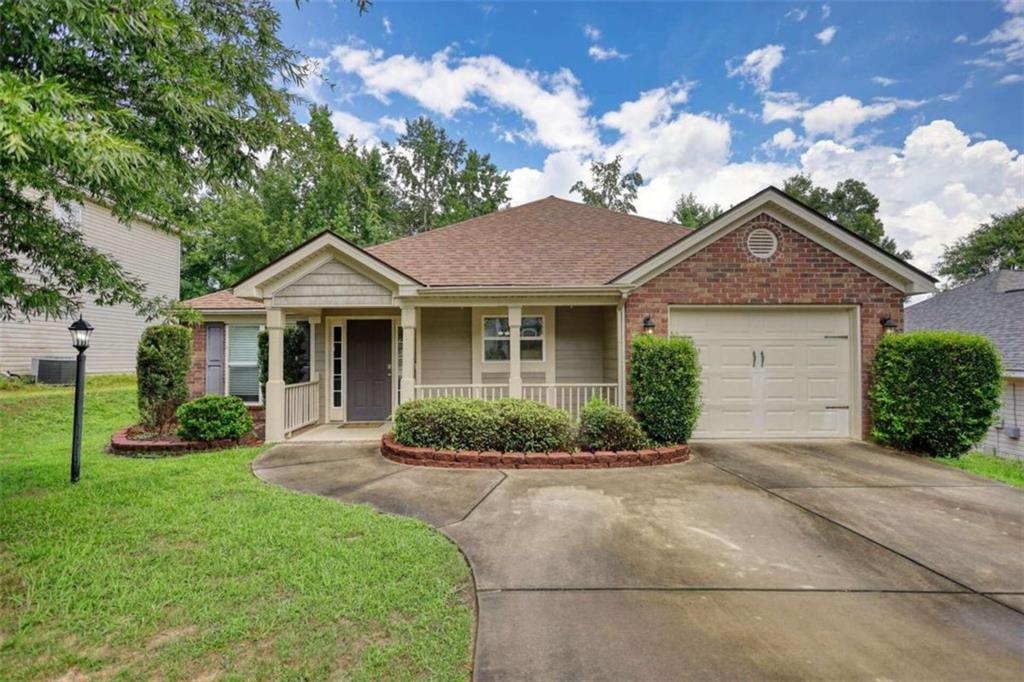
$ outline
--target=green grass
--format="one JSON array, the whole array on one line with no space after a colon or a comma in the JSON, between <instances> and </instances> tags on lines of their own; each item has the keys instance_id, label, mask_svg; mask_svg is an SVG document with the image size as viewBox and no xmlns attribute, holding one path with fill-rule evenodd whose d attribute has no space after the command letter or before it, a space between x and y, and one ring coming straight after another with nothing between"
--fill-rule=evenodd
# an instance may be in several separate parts
<instances>
[{"instance_id":1,"label":"green grass","mask_svg":"<svg viewBox=\"0 0 1024 682\"><path fill-rule=\"evenodd\" d=\"M113 430L135 421L134 385L123 378L120 385L91 386L87 396L81 483L68 485L71 390L43 388L0 391L0 679L54 679L68 674L110 679L464 679L469 676L472 606L469 570L454 545L425 524L274 487L253 478L248 465L260 450L244 449L152 460L115 457L102 452Z\"/></svg>"},{"instance_id":2,"label":"green grass","mask_svg":"<svg viewBox=\"0 0 1024 682\"><path fill-rule=\"evenodd\" d=\"M1024 487L1024 461L1006 459L975 452L966 454L958 458L952 457L935 458L940 463L967 471L980 476L1012 485L1018 487Z\"/></svg>"}]
</instances>

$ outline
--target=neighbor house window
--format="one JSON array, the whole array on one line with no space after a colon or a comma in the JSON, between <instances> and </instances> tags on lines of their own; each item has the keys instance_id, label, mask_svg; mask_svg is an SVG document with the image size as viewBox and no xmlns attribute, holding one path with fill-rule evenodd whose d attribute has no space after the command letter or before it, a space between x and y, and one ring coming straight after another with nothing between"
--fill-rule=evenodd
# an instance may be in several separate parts
<instances>
[{"instance_id":1,"label":"neighbor house window","mask_svg":"<svg viewBox=\"0 0 1024 682\"><path fill-rule=\"evenodd\" d=\"M506 361L510 359L510 329L507 317L483 317L483 361ZM544 361L544 316L531 316L523 315L520 333L520 349L521 359L525 361Z\"/></svg>"},{"instance_id":2,"label":"neighbor house window","mask_svg":"<svg viewBox=\"0 0 1024 682\"><path fill-rule=\"evenodd\" d=\"M83 207L82 203L71 201L64 207L54 199L52 202L52 212L55 218L64 223L68 223L79 230L82 226L82 219Z\"/></svg>"},{"instance_id":3,"label":"neighbor house window","mask_svg":"<svg viewBox=\"0 0 1024 682\"><path fill-rule=\"evenodd\" d=\"M260 402L261 394L259 382L257 357L258 337L260 327L256 325L228 325L228 394L242 398L244 402L256 403Z\"/></svg>"}]
</instances>

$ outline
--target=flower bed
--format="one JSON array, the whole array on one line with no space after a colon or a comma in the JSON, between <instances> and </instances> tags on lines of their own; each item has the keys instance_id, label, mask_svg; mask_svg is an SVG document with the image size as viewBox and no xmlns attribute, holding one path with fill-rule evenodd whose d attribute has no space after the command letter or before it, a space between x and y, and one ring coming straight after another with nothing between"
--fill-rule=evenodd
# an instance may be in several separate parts
<instances>
[{"instance_id":1,"label":"flower bed","mask_svg":"<svg viewBox=\"0 0 1024 682\"><path fill-rule=\"evenodd\" d=\"M516 453L437 450L431 448L411 447L395 442L393 434L389 433L382 438L381 454L390 460L410 465L449 468L532 469L580 469L649 466L687 461L690 457L690 449L686 444L633 451L621 451L526 453Z\"/></svg>"},{"instance_id":2,"label":"flower bed","mask_svg":"<svg viewBox=\"0 0 1024 682\"><path fill-rule=\"evenodd\" d=\"M193 452L217 450L241 446L255 446L263 443L265 423L263 408L250 406L249 411L254 421L253 433L238 440L227 439L207 441L184 440L172 432L164 435L153 434L137 424L114 432L109 448L111 453L120 455L140 457L171 455L178 455Z\"/></svg>"}]
</instances>

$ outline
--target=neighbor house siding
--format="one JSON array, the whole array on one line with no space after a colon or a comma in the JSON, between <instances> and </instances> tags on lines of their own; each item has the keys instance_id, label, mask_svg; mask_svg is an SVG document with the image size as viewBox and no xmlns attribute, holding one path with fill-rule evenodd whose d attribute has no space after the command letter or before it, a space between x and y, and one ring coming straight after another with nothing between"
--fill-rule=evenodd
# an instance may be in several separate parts
<instances>
[{"instance_id":1,"label":"neighbor house siding","mask_svg":"<svg viewBox=\"0 0 1024 682\"><path fill-rule=\"evenodd\" d=\"M180 244L177 236L157 229L141 221L133 221L130 227L122 223L103 205L86 201L82 207L81 228L85 242L110 256L120 263L127 273L141 279L146 285L145 296L177 299L179 295ZM81 314L95 329L87 356L86 369L90 373L134 372L138 340L148 323L128 305L98 306L86 298ZM38 357L71 357L75 355L67 328L76 316L58 320L37 317L0 322L0 370L27 375L31 371L32 359Z\"/></svg>"},{"instance_id":2,"label":"neighbor house siding","mask_svg":"<svg viewBox=\"0 0 1024 682\"><path fill-rule=\"evenodd\" d=\"M558 307L556 314L556 383L602 383L605 378L605 348L608 341L606 330L606 308L591 306L580 306L576 307Z\"/></svg>"},{"instance_id":3,"label":"neighbor house siding","mask_svg":"<svg viewBox=\"0 0 1024 682\"><path fill-rule=\"evenodd\" d=\"M871 367L876 347L883 333L880 320L889 316L902 330L903 320L903 295L901 291L765 214L761 214L643 284L628 295L626 307L627 362L633 336L642 332L643 318L650 314L655 324L655 334L667 334L670 305L855 305L860 307L862 434L866 438L871 431L870 410ZM758 226L774 231L780 242L776 254L765 261L752 256L745 247L747 235Z\"/></svg>"},{"instance_id":4,"label":"neighbor house siding","mask_svg":"<svg viewBox=\"0 0 1024 682\"><path fill-rule=\"evenodd\" d=\"M472 382L472 347L471 310L467 308L426 308L421 313L420 326L422 337L420 344L421 383L438 385L451 384L467 384Z\"/></svg>"},{"instance_id":5,"label":"neighbor house siding","mask_svg":"<svg viewBox=\"0 0 1024 682\"><path fill-rule=\"evenodd\" d=\"M979 445L979 449L988 454L995 454L1003 457L1024 459L1024 438L1011 439L1007 436L1005 426L1015 426L1024 429L1024 379L1018 378L1008 378L1004 384L1000 408L993 425L987 433L985 438Z\"/></svg>"},{"instance_id":6,"label":"neighbor house siding","mask_svg":"<svg viewBox=\"0 0 1024 682\"><path fill-rule=\"evenodd\" d=\"M296 306L301 307L354 306L386 306L392 304L392 292L384 286L337 260L327 262L290 284L275 292L273 296L273 305L277 307Z\"/></svg>"}]
</instances>

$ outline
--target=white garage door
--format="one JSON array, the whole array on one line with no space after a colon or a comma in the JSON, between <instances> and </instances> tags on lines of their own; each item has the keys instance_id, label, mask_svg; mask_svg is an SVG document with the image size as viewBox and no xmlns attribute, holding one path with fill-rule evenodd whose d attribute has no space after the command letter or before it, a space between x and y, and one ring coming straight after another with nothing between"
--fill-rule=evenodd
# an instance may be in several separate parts
<instances>
[{"instance_id":1,"label":"white garage door","mask_svg":"<svg viewBox=\"0 0 1024 682\"><path fill-rule=\"evenodd\" d=\"M703 411L694 433L694 438L823 438L846 437L850 435L851 368L850 356L851 316L846 310L778 307L774 309L736 307L727 309L675 308L670 311L670 334L692 337L698 348L702 370Z\"/></svg>"}]
</instances>

